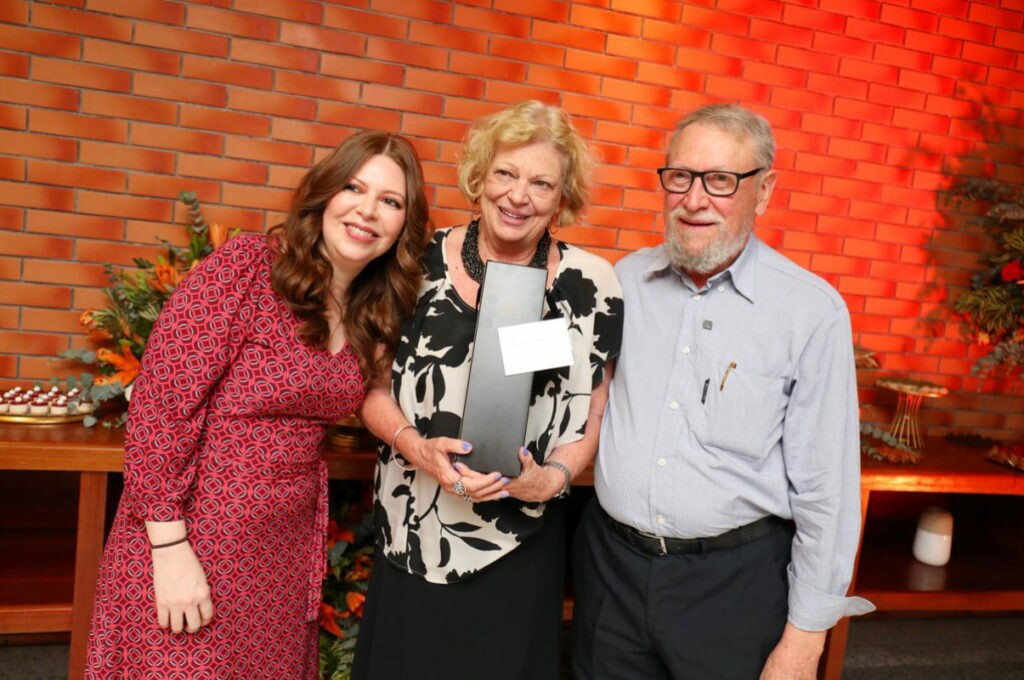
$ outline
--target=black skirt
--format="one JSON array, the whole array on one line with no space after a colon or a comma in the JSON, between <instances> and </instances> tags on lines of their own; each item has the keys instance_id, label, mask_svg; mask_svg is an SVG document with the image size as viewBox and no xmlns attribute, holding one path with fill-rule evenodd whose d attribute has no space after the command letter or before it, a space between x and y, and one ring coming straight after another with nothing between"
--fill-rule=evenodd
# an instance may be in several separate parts
<instances>
[{"instance_id":1,"label":"black skirt","mask_svg":"<svg viewBox=\"0 0 1024 680\"><path fill-rule=\"evenodd\" d=\"M396 568L378 555L369 587L356 647L352 680L558 680L560 671L565 560L565 524L562 503L549 503L543 527L531 535L523 545L466 580L451 584L435 584Z\"/></svg>"}]
</instances>

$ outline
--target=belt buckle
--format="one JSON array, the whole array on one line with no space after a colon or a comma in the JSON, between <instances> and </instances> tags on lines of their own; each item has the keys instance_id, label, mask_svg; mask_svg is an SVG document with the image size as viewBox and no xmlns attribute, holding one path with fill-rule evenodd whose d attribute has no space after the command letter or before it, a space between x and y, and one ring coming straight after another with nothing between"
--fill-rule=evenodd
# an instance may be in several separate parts
<instances>
[{"instance_id":1,"label":"belt buckle","mask_svg":"<svg viewBox=\"0 0 1024 680\"><path fill-rule=\"evenodd\" d=\"M665 556L668 554L666 542L665 538L659 535L657 538L659 544L660 550L659 556Z\"/></svg>"}]
</instances>

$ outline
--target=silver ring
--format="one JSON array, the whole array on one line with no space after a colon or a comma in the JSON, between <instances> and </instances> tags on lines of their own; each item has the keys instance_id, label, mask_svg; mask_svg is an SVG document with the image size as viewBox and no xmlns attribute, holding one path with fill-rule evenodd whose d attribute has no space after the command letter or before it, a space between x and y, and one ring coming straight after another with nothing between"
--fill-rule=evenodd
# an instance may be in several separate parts
<instances>
[{"instance_id":1,"label":"silver ring","mask_svg":"<svg viewBox=\"0 0 1024 680\"><path fill-rule=\"evenodd\" d=\"M455 481L453 485L453 489L454 493L463 497L464 498L468 498L468 494L465 486L462 481L463 477L461 477Z\"/></svg>"},{"instance_id":2,"label":"silver ring","mask_svg":"<svg viewBox=\"0 0 1024 680\"><path fill-rule=\"evenodd\" d=\"M471 496L468 492L463 494L462 493L462 497L465 501L470 502L474 502Z\"/></svg>"}]
</instances>

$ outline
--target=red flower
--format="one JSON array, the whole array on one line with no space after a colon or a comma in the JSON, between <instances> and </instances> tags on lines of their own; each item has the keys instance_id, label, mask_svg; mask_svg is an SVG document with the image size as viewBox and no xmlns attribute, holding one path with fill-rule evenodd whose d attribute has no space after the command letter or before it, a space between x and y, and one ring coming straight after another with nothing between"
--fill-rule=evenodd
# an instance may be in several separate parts
<instances>
[{"instance_id":1,"label":"red flower","mask_svg":"<svg viewBox=\"0 0 1024 680\"><path fill-rule=\"evenodd\" d=\"M1006 263L1001 271L1001 276L1002 280L1007 282L1012 281L1018 281L1024 277L1024 267L1021 262L1021 261L1017 260Z\"/></svg>"},{"instance_id":2,"label":"red flower","mask_svg":"<svg viewBox=\"0 0 1024 680\"><path fill-rule=\"evenodd\" d=\"M342 541L350 544L355 541L355 537L351 529L345 528L340 528L337 524L335 520L331 519L328 526L327 547L328 550L332 549L337 541Z\"/></svg>"},{"instance_id":3,"label":"red flower","mask_svg":"<svg viewBox=\"0 0 1024 680\"><path fill-rule=\"evenodd\" d=\"M345 637L343 632L337 623L336 619L340 616L333 606L325 603L321 602L319 606L319 614L318 619L319 625L332 634L339 638ZM348 615L347 611L344 616Z\"/></svg>"},{"instance_id":4,"label":"red flower","mask_svg":"<svg viewBox=\"0 0 1024 680\"><path fill-rule=\"evenodd\" d=\"M357 617L362 617L363 605L366 598L362 592L352 591L346 594L346 603L350 612L354 614Z\"/></svg>"}]
</instances>

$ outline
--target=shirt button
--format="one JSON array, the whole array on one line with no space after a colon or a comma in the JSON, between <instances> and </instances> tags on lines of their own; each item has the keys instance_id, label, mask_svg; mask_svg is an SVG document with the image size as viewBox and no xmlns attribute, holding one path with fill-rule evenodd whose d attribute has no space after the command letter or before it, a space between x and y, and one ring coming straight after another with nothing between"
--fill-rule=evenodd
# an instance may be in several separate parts
<instances>
[{"instance_id":1,"label":"shirt button","mask_svg":"<svg viewBox=\"0 0 1024 680\"><path fill-rule=\"evenodd\" d=\"M694 294L691 299L698 300L701 298L700 294Z\"/></svg>"},{"instance_id":2,"label":"shirt button","mask_svg":"<svg viewBox=\"0 0 1024 680\"><path fill-rule=\"evenodd\" d=\"M717 289L719 292L723 292L724 290L724 286L719 285Z\"/></svg>"},{"instance_id":3,"label":"shirt button","mask_svg":"<svg viewBox=\"0 0 1024 680\"><path fill-rule=\"evenodd\" d=\"M657 465L661 467L665 467L666 462L664 458L661 458L657 460Z\"/></svg>"},{"instance_id":4,"label":"shirt button","mask_svg":"<svg viewBox=\"0 0 1024 680\"><path fill-rule=\"evenodd\" d=\"M665 518L662 516L658 516L657 518L657 522L660 526L665 524Z\"/></svg>"},{"instance_id":5,"label":"shirt button","mask_svg":"<svg viewBox=\"0 0 1024 680\"><path fill-rule=\"evenodd\" d=\"M678 402L674 401L673 400L670 404L670 409L675 410L676 410L680 407L679 406Z\"/></svg>"},{"instance_id":6,"label":"shirt button","mask_svg":"<svg viewBox=\"0 0 1024 680\"><path fill-rule=\"evenodd\" d=\"M682 354L687 355L689 354L691 350L689 346L683 346L681 350Z\"/></svg>"}]
</instances>

